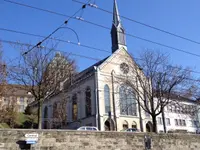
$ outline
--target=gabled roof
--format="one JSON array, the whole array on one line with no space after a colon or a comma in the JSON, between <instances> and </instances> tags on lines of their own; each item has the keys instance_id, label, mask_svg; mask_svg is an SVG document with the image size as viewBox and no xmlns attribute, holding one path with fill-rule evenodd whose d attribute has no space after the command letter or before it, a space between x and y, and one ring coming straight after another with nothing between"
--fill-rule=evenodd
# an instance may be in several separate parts
<instances>
[{"instance_id":1,"label":"gabled roof","mask_svg":"<svg viewBox=\"0 0 200 150\"><path fill-rule=\"evenodd\" d=\"M65 89L66 89L72 85L76 84L77 83L82 80L82 81L86 79L92 75L95 71L95 67L94 69L95 65L96 67L100 67L104 65L106 65L106 64L111 62L113 57L119 54L117 53L122 50L124 50L125 53L130 56L130 57L134 63L136 63L132 58L130 54L123 48L121 48L117 50L113 53L107 57L101 60L87 68L79 73L75 75L74 76L74 77L69 80L67 80L64 84Z\"/></svg>"},{"instance_id":2,"label":"gabled roof","mask_svg":"<svg viewBox=\"0 0 200 150\"><path fill-rule=\"evenodd\" d=\"M96 66L97 68L99 66L109 58L111 56L109 56L105 58L92 65L79 73L75 76L74 80L78 80L83 78L85 76L89 75L89 74L94 72L95 71L94 67Z\"/></svg>"}]
</instances>

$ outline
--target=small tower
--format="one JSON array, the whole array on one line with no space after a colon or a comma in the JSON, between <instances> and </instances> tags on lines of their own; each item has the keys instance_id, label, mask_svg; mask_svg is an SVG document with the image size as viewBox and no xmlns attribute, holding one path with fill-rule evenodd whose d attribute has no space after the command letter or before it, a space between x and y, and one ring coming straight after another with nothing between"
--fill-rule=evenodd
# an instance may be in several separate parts
<instances>
[{"instance_id":1,"label":"small tower","mask_svg":"<svg viewBox=\"0 0 200 150\"><path fill-rule=\"evenodd\" d=\"M113 20L111 32L112 44L112 53L113 53L120 48L123 47L127 50L126 45L125 31L122 25L120 18L117 4L116 0L114 0L113 16Z\"/></svg>"}]
</instances>

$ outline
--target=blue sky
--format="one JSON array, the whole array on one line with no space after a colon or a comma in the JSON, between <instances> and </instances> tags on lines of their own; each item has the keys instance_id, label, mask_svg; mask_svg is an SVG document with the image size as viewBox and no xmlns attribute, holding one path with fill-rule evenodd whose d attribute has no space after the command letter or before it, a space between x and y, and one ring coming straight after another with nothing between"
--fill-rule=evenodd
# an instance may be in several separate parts
<instances>
[{"instance_id":1,"label":"blue sky","mask_svg":"<svg viewBox=\"0 0 200 150\"><path fill-rule=\"evenodd\" d=\"M172 0L164 1L156 0L152 1L142 0L118 0L119 14L133 19L171 32L200 42L200 19L199 21L200 15L199 11L200 1L196 0L190 1ZM0 20L1 18L0 28L5 28L43 35L47 35L64 22L67 18L16 5L5 2L2 0L0 2ZM123 25L127 33L171 46L200 55L200 45L189 42L154 30L137 24L128 20L122 19ZM90 25L77 20L71 20L67 26L74 29L78 34L81 43L87 45L107 50L111 52L111 42L110 31L108 30ZM145 49L159 50L170 54L173 65L174 64L191 67L193 70L200 71L199 62L200 58L179 52L160 46L136 39L135 38L127 37L127 43L128 51L138 58L139 53ZM81 7L81 5L70 0L11 0L14 1L30 5L41 8L47 9L68 15L71 15ZM112 19L112 15L93 8L87 7L84 12L82 17L86 20L109 27L111 27ZM109 53L101 52L65 43L59 43L58 49L64 51L91 57L102 59L109 55ZM25 42L28 43L36 44L41 38L0 31L0 39ZM66 40L77 41L75 36L71 31L62 29L53 36ZM13 59L18 55L18 51L9 45L4 43L3 43L5 59ZM95 61L81 57L73 56L77 61L80 71L96 62ZM113 7L113 0L96 0L96 4L101 8L112 11ZM79 0L83 2L87 0Z\"/></svg>"}]
</instances>

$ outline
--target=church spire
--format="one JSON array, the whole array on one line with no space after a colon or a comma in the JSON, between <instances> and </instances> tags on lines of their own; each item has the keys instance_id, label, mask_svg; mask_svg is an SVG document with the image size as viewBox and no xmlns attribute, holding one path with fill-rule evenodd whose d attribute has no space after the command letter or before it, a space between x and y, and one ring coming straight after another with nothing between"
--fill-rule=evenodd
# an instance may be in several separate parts
<instances>
[{"instance_id":1,"label":"church spire","mask_svg":"<svg viewBox=\"0 0 200 150\"><path fill-rule=\"evenodd\" d=\"M123 48L127 49L126 47L125 32L120 19L119 12L117 4L117 2L118 1L114 0L113 15L113 22L111 31L112 45L112 52L114 52L118 49L122 47L125 47Z\"/></svg>"},{"instance_id":2,"label":"church spire","mask_svg":"<svg viewBox=\"0 0 200 150\"><path fill-rule=\"evenodd\" d=\"M118 26L121 22L120 18L117 4L116 0L114 0L113 14L113 24L116 26Z\"/></svg>"}]
</instances>

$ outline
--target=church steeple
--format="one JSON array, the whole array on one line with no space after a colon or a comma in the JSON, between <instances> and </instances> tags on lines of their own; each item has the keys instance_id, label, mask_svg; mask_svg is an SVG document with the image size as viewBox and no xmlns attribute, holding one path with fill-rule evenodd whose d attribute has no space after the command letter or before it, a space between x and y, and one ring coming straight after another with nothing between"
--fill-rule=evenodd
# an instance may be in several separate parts
<instances>
[{"instance_id":1,"label":"church steeple","mask_svg":"<svg viewBox=\"0 0 200 150\"><path fill-rule=\"evenodd\" d=\"M127 49L126 46L125 32L120 19L118 8L116 0L114 0L113 16L113 22L111 31L112 45L112 52L114 52L118 49L122 47L125 47L123 48Z\"/></svg>"},{"instance_id":2,"label":"church steeple","mask_svg":"<svg viewBox=\"0 0 200 150\"><path fill-rule=\"evenodd\" d=\"M117 4L116 0L114 0L113 14L113 24L116 26L118 26L121 22L120 18Z\"/></svg>"}]
</instances>

